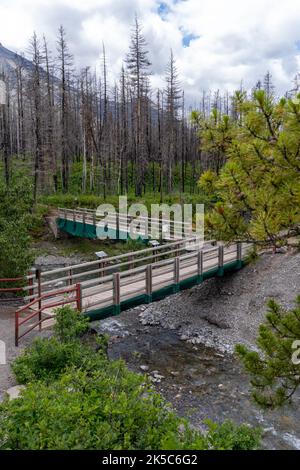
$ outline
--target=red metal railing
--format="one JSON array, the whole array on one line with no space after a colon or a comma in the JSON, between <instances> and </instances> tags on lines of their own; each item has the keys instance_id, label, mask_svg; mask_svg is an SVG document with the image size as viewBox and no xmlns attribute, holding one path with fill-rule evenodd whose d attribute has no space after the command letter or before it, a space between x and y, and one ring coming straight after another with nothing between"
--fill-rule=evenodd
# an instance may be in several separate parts
<instances>
[{"instance_id":1,"label":"red metal railing","mask_svg":"<svg viewBox=\"0 0 300 470\"><path fill-rule=\"evenodd\" d=\"M81 287L80 283L75 285L71 286L64 289L49 293L46 293L35 299L15 312L15 345L18 346L19 344L19 340L35 328L39 327L40 332L41 330L41 326L43 321L51 319L55 315L48 315L44 318L42 318L42 314L45 309L50 309L72 303L76 303L77 310L81 311L82 307L81 302ZM25 331L20 335L20 327L25 323L31 320L38 315L38 321L32 325ZM43 304L43 301L52 297L56 298L73 292L75 292L75 297L69 298L57 299L52 302ZM28 310L33 309L36 304L38 304L38 308L31 313L25 317L20 318L21 314Z\"/></svg>"},{"instance_id":2,"label":"red metal railing","mask_svg":"<svg viewBox=\"0 0 300 470\"><path fill-rule=\"evenodd\" d=\"M2 288L0 287L0 293L6 293L10 292L12 293L19 292L23 291L23 287L17 286L19 287L13 286L15 287L8 287ZM8 283L16 283L22 281L24 281L24 277L19 277L17 278L6 278L0 279L0 285L3 283L7 284Z\"/></svg>"}]
</instances>

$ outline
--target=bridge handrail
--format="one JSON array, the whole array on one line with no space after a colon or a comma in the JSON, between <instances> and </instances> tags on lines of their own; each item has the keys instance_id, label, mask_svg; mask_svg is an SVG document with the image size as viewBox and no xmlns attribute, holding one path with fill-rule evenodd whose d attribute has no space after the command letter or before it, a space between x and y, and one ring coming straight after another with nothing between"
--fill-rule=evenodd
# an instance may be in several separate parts
<instances>
[{"instance_id":1,"label":"bridge handrail","mask_svg":"<svg viewBox=\"0 0 300 470\"><path fill-rule=\"evenodd\" d=\"M14 287L0 287L0 291L0 295L2 293L15 293L24 292L24 287L20 286L12 286ZM1 286L1 283L5 284L18 283L22 281L23 283L26 279L27 280L26 276L21 276L23 277L9 278L0 278L0 286ZM0 300L11 301L16 300L16 298L1 298Z\"/></svg>"},{"instance_id":2,"label":"bridge handrail","mask_svg":"<svg viewBox=\"0 0 300 470\"><path fill-rule=\"evenodd\" d=\"M89 279L85 281L82 279L92 275L103 274L101 283L104 281L104 277L106 272L112 269L121 269L133 265L137 263L154 261L154 266L159 266L159 264L156 260L162 256L168 256L174 253L181 257L186 255L186 258L194 256L195 251L191 254L184 255L180 254L186 250L184 246L180 248L181 242L174 242L167 245L163 245L157 248L172 248L175 244L180 247L161 253L157 253L155 248L152 248L124 254L109 258L105 258L103 261L107 264L110 260L115 260L119 261L121 257L125 258L129 256L129 260L122 263L111 264L97 268L99 269L84 271L85 272L74 273L75 269L90 267L92 265L101 265L101 261L90 262L77 265L71 265L67 267L40 273L40 278L38 279L38 283L34 283L29 286L24 288L24 290L42 289L52 285L56 282L69 282L70 284L80 280L83 286L89 285ZM209 249L202 249L204 258L208 260L209 253L214 253L219 247L213 247ZM42 279L49 275L60 274L68 272L68 276L56 277L58 278L43 281ZM132 259L132 254L138 254L146 252L155 253L147 257ZM25 297L25 301L35 297L35 295L33 294ZM110 276L109 273L105 278L105 280L109 280ZM127 268L125 272L131 271ZM96 282L101 282L98 278ZM231 245L229 249L233 249ZM54 291L55 289L50 290Z\"/></svg>"},{"instance_id":3,"label":"bridge handrail","mask_svg":"<svg viewBox=\"0 0 300 470\"><path fill-rule=\"evenodd\" d=\"M76 284L64 289L58 290L54 292L48 292L41 295L22 307L16 310L15 315L15 344L18 348L19 340L31 331L37 327L41 330L41 324L46 320L51 319L54 315L50 315L45 318L42 318L42 313L44 310L65 305L71 303L76 303L78 311L82 310L81 309L81 288L80 284ZM76 292L76 297L71 299L65 299L67 298L50 303L42 304L43 300L73 292ZM39 321L33 325L28 329L20 335L19 333L20 327L36 316L39 316ZM20 314L32 308L36 304L38 304L38 309L28 315L20 320Z\"/></svg>"},{"instance_id":4,"label":"bridge handrail","mask_svg":"<svg viewBox=\"0 0 300 470\"><path fill-rule=\"evenodd\" d=\"M82 216L85 214L90 213L100 218L101 216L98 215L96 209L88 209L80 208L76 209L62 208L58 208L60 214L61 212L63 216L65 212L69 212L73 215L77 213L78 214ZM189 222L169 220L167 219L151 217L146 217L141 215L137 217L141 219L144 219L149 222L166 223L173 223L190 226L191 225ZM132 215L128 214L123 214L118 212L114 213L108 212L107 217L111 216L114 217L125 219L135 219L136 217Z\"/></svg>"},{"instance_id":5,"label":"bridge handrail","mask_svg":"<svg viewBox=\"0 0 300 470\"><path fill-rule=\"evenodd\" d=\"M160 251L169 247L180 244L185 244L192 241L194 241L198 238L195 236L184 240L180 240L163 245L158 246L135 251L113 256L113 257L104 258L103 261L108 262L112 261L116 259L122 259L128 257L137 256L143 253L151 252L156 251L154 252ZM99 265L99 260L74 265L70 266L74 269L80 268L84 266L90 266L94 265L98 263ZM59 269L55 270L43 272L43 275L53 274L64 270L67 271L69 267Z\"/></svg>"},{"instance_id":6,"label":"bridge handrail","mask_svg":"<svg viewBox=\"0 0 300 470\"><path fill-rule=\"evenodd\" d=\"M115 256L110 258L106 258L101 261L96 261L75 265L71 265L67 267L40 273L38 282L24 288L25 291L50 286L55 282L68 282L73 283L73 281L81 279L82 284L88 281L83 281L82 279L88 276L99 274L105 275L106 272L112 269L121 269L138 263L156 260L162 256L168 256L175 253L178 255L185 250L185 243L180 242L174 242L170 244L138 251ZM47 275L62 274L68 272L68 276L56 277L58 278L43 281ZM94 270L90 270L77 273L73 273L77 269L87 268L95 265L102 266ZM118 261L122 258L129 258L127 261L115 264L109 264L110 261ZM150 253L150 256L139 258L137 256L144 253ZM170 250L160 253L156 252L167 248ZM205 250L204 252L215 251L215 246L214 248ZM28 300L35 295L30 295L24 298ZM187 242L196 240L193 238ZM172 246L178 246L174 249L169 249L174 247ZM135 259L133 255L137 255Z\"/></svg>"}]
</instances>

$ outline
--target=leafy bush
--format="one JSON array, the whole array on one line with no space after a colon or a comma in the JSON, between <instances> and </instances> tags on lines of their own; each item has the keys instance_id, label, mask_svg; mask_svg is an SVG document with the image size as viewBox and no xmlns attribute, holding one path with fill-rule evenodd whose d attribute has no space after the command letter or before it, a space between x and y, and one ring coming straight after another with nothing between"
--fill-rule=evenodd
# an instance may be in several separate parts
<instances>
[{"instance_id":1,"label":"leafy bush","mask_svg":"<svg viewBox=\"0 0 300 470\"><path fill-rule=\"evenodd\" d=\"M236 426L232 421L228 420L224 421L220 426L207 419L208 430L207 439L211 447L220 450L238 450L257 449L260 443L261 431L257 428L252 428L248 425L244 424L240 426Z\"/></svg>"},{"instance_id":2,"label":"leafy bush","mask_svg":"<svg viewBox=\"0 0 300 470\"><path fill-rule=\"evenodd\" d=\"M229 425L223 426L218 433L217 427L207 436L189 428L185 420L179 418L167 408L161 396L152 390L151 386L144 383L144 377L129 371L121 361L112 361L104 360L101 368L91 373L82 370L70 369L50 385L42 382L29 384L19 399L4 402L0 406L0 449L100 449L104 450L155 449L169 449L252 448L258 445L257 433L249 428L247 439L245 428L241 440L239 428ZM227 427L229 427L229 442L226 442Z\"/></svg>"},{"instance_id":3,"label":"leafy bush","mask_svg":"<svg viewBox=\"0 0 300 470\"><path fill-rule=\"evenodd\" d=\"M24 384L39 380L50 382L56 379L71 365L77 367L86 366L86 362L91 358L91 349L83 346L77 341L62 343L56 338L45 339L37 338L25 352L16 359L12 366L12 369L16 377L18 382Z\"/></svg>"},{"instance_id":4,"label":"leafy bush","mask_svg":"<svg viewBox=\"0 0 300 470\"><path fill-rule=\"evenodd\" d=\"M13 181L9 187L0 182L0 244L1 248L0 257L0 277L4 278L17 277L21 277L26 274L33 262L33 257L30 248L31 239L28 232L34 230L40 226L43 213L40 209L36 214L32 210L33 201L32 196L32 188L29 180L24 177L17 181ZM7 287L13 287L11 284Z\"/></svg>"},{"instance_id":5,"label":"leafy bush","mask_svg":"<svg viewBox=\"0 0 300 470\"><path fill-rule=\"evenodd\" d=\"M17 219L0 219L0 278L22 277L26 273L33 263L33 257L30 248L30 238L27 233L23 218ZM13 287L11 285L7 287Z\"/></svg>"},{"instance_id":6,"label":"leafy bush","mask_svg":"<svg viewBox=\"0 0 300 470\"><path fill-rule=\"evenodd\" d=\"M24 216L24 214L31 212L33 204L32 190L32 186L30 182L27 178L22 178L21 180L15 181L7 187L4 183L0 183L0 218L3 218L7 220L16 220Z\"/></svg>"},{"instance_id":7,"label":"leafy bush","mask_svg":"<svg viewBox=\"0 0 300 470\"><path fill-rule=\"evenodd\" d=\"M56 311L56 321L54 327L54 332L59 341L65 342L73 340L79 337L87 331L89 327L89 319L81 314L70 306L66 305Z\"/></svg>"},{"instance_id":8,"label":"leafy bush","mask_svg":"<svg viewBox=\"0 0 300 470\"><path fill-rule=\"evenodd\" d=\"M28 213L25 217L26 224L30 233L32 237L38 238L42 236L44 234L45 228L45 222L44 217L48 214L49 210L48 206L40 204L37 204L32 212Z\"/></svg>"},{"instance_id":9,"label":"leafy bush","mask_svg":"<svg viewBox=\"0 0 300 470\"><path fill-rule=\"evenodd\" d=\"M24 353L17 358L12 366L13 371L19 383L26 383L38 380L42 380L50 382L55 379L67 369L71 365L78 367L84 367L90 369L97 361L102 360L102 355L94 353L91 348L80 343L77 339L84 334L89 328L88 324L89 320L68 305L56 310L56 321L54 327L54 337L45 339L37 338L33 341L32 345L25 349ZM99 341L99 349L101 350Z\"/></svg>"}]
</instances>

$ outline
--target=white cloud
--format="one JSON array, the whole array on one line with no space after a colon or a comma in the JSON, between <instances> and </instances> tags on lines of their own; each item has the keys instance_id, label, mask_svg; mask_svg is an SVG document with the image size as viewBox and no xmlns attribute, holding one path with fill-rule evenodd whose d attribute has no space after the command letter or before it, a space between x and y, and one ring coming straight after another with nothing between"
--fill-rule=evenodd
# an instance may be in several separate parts
<instances>
[{"instance_id":1,"label":"white cloud","mask_svg":"<svg viewBox=\"0 0 300 470\"><path fill-rule=\"evenodd\" d=\"M140 16L144 27L144 33L148 41L153 71L152 82L154 86L161 86L171 47L177 60L182 84L185 89L188 100L193 103L200 99L202 89L233 90L240 86L241 80L248 89L269 69L280 94L291 87L291 81L299 69L300 53L295 44L300 40L300 0L294 0L195 0L174 1L142 0L1 0L0 41L9 48L16 50L26 50L29 38L34 30L39 34L45 33L54 48L56 31L60 24L64 24L68 34L71 49L77 59L77 64L94 66L98 64L102 40L105 44L111 76L117 79L122 62L128 48L130 29L135 12ZM189 47L183 47L182 40L184 34L192 34L198 38L191 40ZM169 7L164 10L163 19L158 13L158 7L162 2Z\"/></svg>"}]
</instances>

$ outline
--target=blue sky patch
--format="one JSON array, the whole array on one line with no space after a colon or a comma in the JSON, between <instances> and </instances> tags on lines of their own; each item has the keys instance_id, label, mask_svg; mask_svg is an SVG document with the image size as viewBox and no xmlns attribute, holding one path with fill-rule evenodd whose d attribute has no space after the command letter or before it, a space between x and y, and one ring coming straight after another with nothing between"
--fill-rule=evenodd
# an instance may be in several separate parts
<instances>
[{"instance_id":1,"label":"blue sky patch","mask_svg":"<svg viewBox=\"0 0 300 470\"><path fill-rule=\"evenodd\" d=\"M195 35L191 33L187 33L189 34L184 34L183 38L182 39L182 43L184 47L188 47L190 46L190 42L199 38L200 36Z\"/></svg>"},{"instance_id":2,"label":"blue sky patch","mask_svg":"<svg viewBox=\"0 0 300 470\"><path fill-rule=\"evenodd\" d=\"M170 9L168 5L166 3L162 2L161 2L158 7L157 10L158 14L163 18L169 13Z\"/></svg>"}]
</instances>

